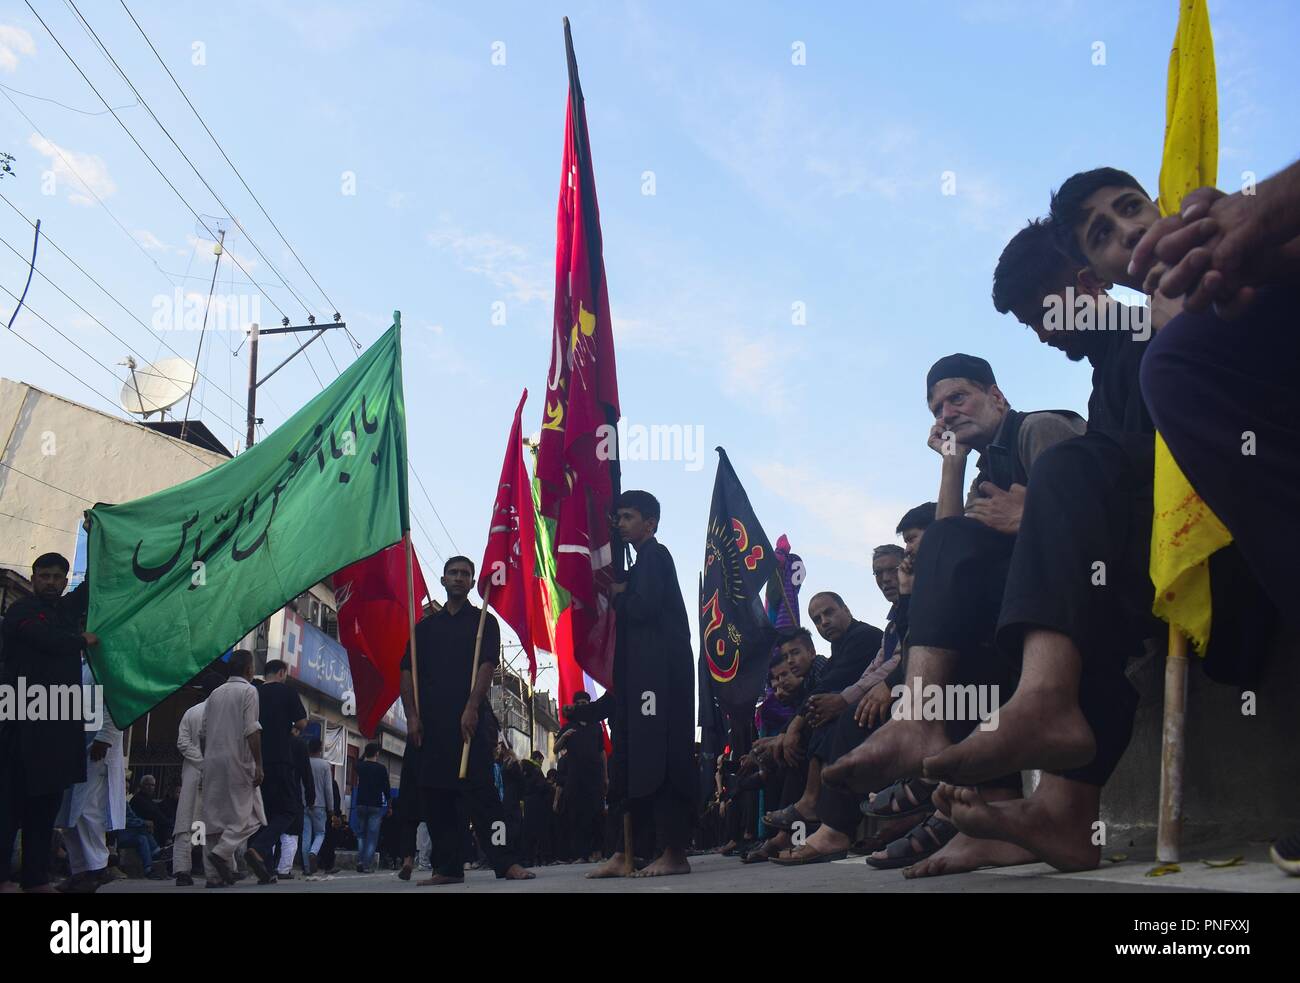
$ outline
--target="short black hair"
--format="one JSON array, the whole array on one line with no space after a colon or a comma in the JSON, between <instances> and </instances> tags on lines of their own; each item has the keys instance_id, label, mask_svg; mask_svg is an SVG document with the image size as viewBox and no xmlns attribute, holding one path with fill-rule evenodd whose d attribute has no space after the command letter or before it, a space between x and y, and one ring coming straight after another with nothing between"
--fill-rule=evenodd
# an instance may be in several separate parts
<instances>
[{"instance_id":1,"label":"short black hair","mask_svg":"<svg viewBox=\"0 0 1300 983\"><path fill-rule=\"evenodd\" d=\"M576 704L579 698L586 698L589 702L591 698L589 693L584 690L578 690L573 695L573 700Z\"/></svg>"},{"instance_id":2,"label":"short black hair","mask_svg":"<svg viewBox=\"0 0 1300 983\"><path fill-rule=\"evenodd\" d=\"M475 564L470 558L462 555L456 555L449 558L444 562L443 575L445 576L451 565L455 563L463 563L468 564L472 575L475 571Z\"/></svg>"},{"instance_id":3,"label":"short black hair","mask_svg":"<svg viewBox=\"0 0 1300 983\"><path fill-rule=\"evenodd\" d=\"M935 521L937 506L936 502L927 502L913 508L904 515L896 528L896 532L900 534L909 529L925 529Z\"/></svg>"},{"instance_id":4,"label":"short black hair","mask_svg":"<svg viewBox=\"0 0 1300 983\"><path fill-rule=\"evenodd\" d=\"M266 661L263 673L264 677L268 677L288 669L288 664L282 660L274 659Z\"/></svg>"},{"instance_id":5,"label":"short black hair","mask_svg":"<svg viewBox=\"0 0 1300 983\"><path fill-rule=\"evenodd\" d=\"M810 654L816 655L816 648L810 631L806 628L789 628L780 634L778 650L790 642L801 642ZM830 592L822 592L837 598L842 607L844 602Z\"/></svg>"},{"instance_id":6,"label":"short black hair","mask_svg":"<svg viewBox=\"0 0 1300 983\"><path fill-rule=\"evenodd\" d=\"M873 563L876 558L882 556L896 556L900 558L906 554L904 548L896 544L891 543L881 545L874 548L872 557Z\"/></svg>"},{"instance_id":7,"label":"short black hair","mask_svg":"<svg viewBox=\"0 0 1300 983\"><path fill-rule=\"evenodd\" d=\"M53 552L48 552L37 557L32 564L32 570L33 574L39 569L57 567L66 575L70 569L70 563L63 555Z\"/></svg>"},{"instance_id":8,"label":"short black hair","mask_svg":"<svg viewBox=\"0 0 1300 983\"><path fill-rule=\"evenodd\" d=\"M847 608L847 605L841 596L837 592L829 591L820 591L811 598L809 603L817 597L822 596L826 596L832 598L840 607Z\"/></svg>"},{"instance_id":9,"label":"short black hair","mask_svg":"<svg viewBox=\"0 0 1300 983\"><path fill-rule=\"evenodd\" d=\"M228 662L231 678L238 676L242 677L247 675L254 662L254 656L251 651L242 649L233 651Z\"/></svg>"},{"instance_id":10,"label":"short black hair","mask_svg":"<svg viewBox=\"0 0 1300 983\"><path fill-rule=\"evenodd\" d=\"M626 491L620 494L615 504L615 509L628 508L636 510L645 519L659 520L661 516L660 504L656 497L649 492L634 489Z\"/></svg>"},{"instance_id":11,"label":"short black hair","mask_svg":"<svg viewBox=\"0 0 1300 983\"><path fill-rule=\"evenodd\" d=\"M308 742L308 746L309 754L317 754L323 752L323 743L321 739L317 737L313 737Z\"/></svg>"},{"instance_id":12,"label":"short black hair","mask_svg":"<svg viewBox=\"0 0 1300 983\"><path fill-rule=\"evenodd\" d=\"M1002 315L1024 304L1038 304L1044 296L1071 282L1081 263L1061 251L1051 219L1033 219L1011 239L1000 255L993 277L992 297L995 309Z\"/></svg>"},{"instance_id":13,"label":"short black hair","mask_svg":"<svg viewBox=\"0 0 1300 983\"><path fill-rule=\"evenodd\" d=\"M378 743L372 741L366 744L363 753L363 758L369 758L377 756L380 750L380 747Z\"/></svg>"},{"instance_id":14,"label":"short black hair","mask_svg":"<svg viewBox=\"0 0 1300 983\"><path fill-rule=\"evenodd\" d=\"M1120 187L1136 189L1149 199L1149 195L1138 181L1129 173L1115 168L1102 167L1074 174L1051 196L1050 211L1051 223L1058 247L1068 256L1081 264L1086 264L1087 260L1077 243L1075 232L1083 218L1082 209L1083 203L1098 190L1105 187Z\"/></svg>"}]
</instances>

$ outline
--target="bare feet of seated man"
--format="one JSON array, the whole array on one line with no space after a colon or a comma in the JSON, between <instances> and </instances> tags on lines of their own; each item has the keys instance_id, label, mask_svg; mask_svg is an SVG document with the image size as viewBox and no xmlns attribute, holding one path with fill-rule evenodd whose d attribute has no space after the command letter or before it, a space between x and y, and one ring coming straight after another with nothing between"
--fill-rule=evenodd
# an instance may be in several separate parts
<instances>
[{"instance_id":1,"label":"bare feet of seated man","mask_svg":"<svg viewBox=\"0 0 1300 983\"><path fill-rule=\"evenodd\" d=\"M1023 847L1004 841L978 838L960 831L952 840L931 856L905 869L902 874L909 879L970 872L984 867L1009 866L1037 862L1039 858ZM937 811L951 820L953 786L941 785L935 791L933 799ZM987 789L985 794L992 801L1007 801L1019 797L1012 789Z\"/></svg>"},{"instance_id":2,"label":"bare feet of seated man","mask_svg":"<svg viewBox=\"0 0 1300 983\"><path fill-rule=\"evenodd\" d=\"M891 719L860 744L823 769L822 781L830 786L862 793L883 789L896 779L920 775L924 759L942 752L949 744L942 721Z\"/></svg>"},{"instance_id":3,"label":"bare feet of seated man","mask_svg":"<svg viewBox=\"0 0 1300 983\"><path fill-rule=\"evenodd\" d=\"M1094 870L1100 863L1101 845L1094 842L1101 789L1057 775L1045 774L1032 797L992 802L986 793L976 788L941 785L934 795L948 806L951 821L964 834L984 840L999 840L1016 845L1032 855L1034 860L1045 862L1062 871Z\"/></svg>"},{"instance_id":4,"label":"bare feet of seated man","mask_svg":"<svg viewBox=\"0 0 1300 983\"><path fill-rule=\"evenodd\" d=\"M976 785L1013 772L1034 769L1061 771L1087 764L1095 756L1096 746L1092 732L1078 705L1077 696L1064 689L1037 688L1027 691L1021 686L993 718L978 727L962 741L925 758L922 769L923 777L959 785Z\"/></svg>"}]
</instances>

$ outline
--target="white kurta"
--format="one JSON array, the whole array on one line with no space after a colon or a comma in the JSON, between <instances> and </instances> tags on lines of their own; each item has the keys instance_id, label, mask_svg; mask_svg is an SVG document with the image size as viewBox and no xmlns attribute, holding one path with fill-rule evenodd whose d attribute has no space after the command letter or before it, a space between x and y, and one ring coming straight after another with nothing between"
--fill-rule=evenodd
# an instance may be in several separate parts
<instances>
[{"instance_id":1,"label":"white kurta","mask_svg":"<svg viewBox=\"0 0 1300 983\"><path fill-rule=\"evenodd\" d=\"M207 700L201 728L201 739L203 748L202 819L206 826L207 848L227 862L232 861L235 851L266 821L260 790L254 785L256 766L247 738L261 729L258 720L259 703L256 689L243 677L233 677L214 691Z\"/></svg>"},{"instance_id":2,"label":"white kurta","mask_svg":"<svg viewBox=\"0 0 1300 983\"><path fill-rule=\"evenodd\" d=\"M174 830L173 873L189 873L192 867L191 852L185 845L192 843L193 825L200 812L203 757L201 742L201 733L206 702L195 705L187 710L181 719L178 730L177 747L182 756L181 793L177 808Z\"/></svg>"},{"instance_id":3,"label":"white kurta","mask_svg":"<svg viewBox=\"0 0 1300 983\"><path fill-rule=\"evenodd\" d=\"M65 830L64 841L68 851L71 869L74 874L103 869L107 864L106 832L126 828L126 783L122 732L114 725L105 708L103 725L97 733L87 735L87 780L66 790L55 825ZM89 759L89 750L92 743L106 743L110 748L98 762ZM83 660L81 682L86 686L96 685L88 665Z\"/></svg>"}]
</instances>

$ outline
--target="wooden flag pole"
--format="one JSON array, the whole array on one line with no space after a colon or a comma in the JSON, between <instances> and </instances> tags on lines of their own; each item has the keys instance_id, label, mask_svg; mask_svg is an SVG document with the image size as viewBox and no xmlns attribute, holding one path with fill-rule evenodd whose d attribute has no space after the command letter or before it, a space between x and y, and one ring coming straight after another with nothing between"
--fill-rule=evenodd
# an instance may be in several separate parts
<instances>
[{"instance_id":1,"label":"wooden flag pole","mask_svg":"<svg viewBox=\"0 0 1300 983\"><path fill-rule=\"evenodd\" d=\"M416 623L415 612L416 600L413 573L413 550L409 528L404 535L405 543L407 584L408 590L408 613L410 661L412 678L413 702L418 717L420 713L419 696L418 666L415 627Z\"/></svg>"},{"instance_id":2,"label":"wooden flag pole","mask_svg":"<svg viewBox=\"0 0 1300 983\"><path fill-rule=\"evenodd\" d=\"M1168 653L1165 668L1165 683L1161 755L1161 771L1157 844L1157 860L1162 863L1179 862L1183 817L1182 812L1188 658L1188 639L1171 623L1169 627Z\"/></svg>"},{"instance_id":3,"label":"wooden flag pole","mask_svg":"<svg viewBox=\"0 0 1300 983\"><path fill-rule=\"evenodd\" d=\"M624 814L623 832L624 840L625 876L631 876L635 871L635 858L633 836L633 827L630 807L627 807Z\"/></svg>"},{"instance_id":4,"label":"wooden flag pole","mask_svg":"<svg viewBox=\"0 0 1300 983\"><path fill-rule=\"evenodd\" d=\"M483 600L476 636L470 684L470 695L472 696L480 660L480 655L482 640L492 585L490 580L487 589L484 593ZM471 740L465 740L463 746L459 774L459 779L466 779L468 772L470 748Z\"/></svg>"}]
</instances>

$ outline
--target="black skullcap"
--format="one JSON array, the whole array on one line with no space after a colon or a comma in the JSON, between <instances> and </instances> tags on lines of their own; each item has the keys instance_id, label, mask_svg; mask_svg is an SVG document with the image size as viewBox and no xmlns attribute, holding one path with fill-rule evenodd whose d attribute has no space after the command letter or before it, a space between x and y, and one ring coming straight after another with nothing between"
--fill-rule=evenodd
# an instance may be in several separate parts
<instances>
[{"instance_id":1,"label":"black skullcap","mask_svg":"<svg viewBox=\"0 0 1300 983\"><path fill-rule=\"evenodd\" d=\"M978 357L960 353L956 353L939 359L929 370L926 380L926 391L927 403L934 385L940 380L954 378L965 378L987 387L996 383L992 368L986 360Z\"/></svg>"}]
</instances>

